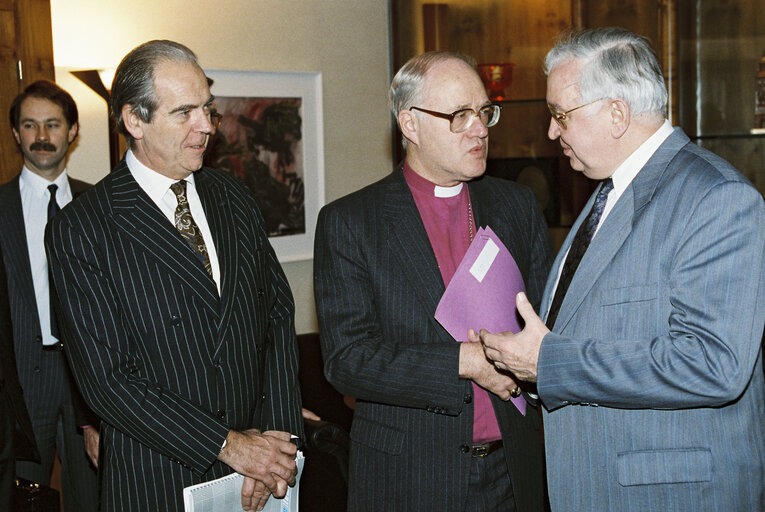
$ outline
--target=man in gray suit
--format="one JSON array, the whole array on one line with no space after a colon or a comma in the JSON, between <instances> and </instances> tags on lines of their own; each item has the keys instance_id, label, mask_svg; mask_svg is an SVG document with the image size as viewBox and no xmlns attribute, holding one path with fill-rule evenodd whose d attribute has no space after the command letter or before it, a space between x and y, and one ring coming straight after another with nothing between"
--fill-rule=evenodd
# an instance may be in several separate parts
<instances>
[{"instance_id":1,"label":"man in gray suit","mask_svg":"<svg viewBox=\"0 0 765 512\"><path fill-rule=\"evenodd\" d=\"M39 461L26 460L17 462L17 475L48 486L56 452L61 460L64 503L68 510L96 511L98 498L97 474L91 464L97 462L98 440L98 419L89 413L80 414L81 398L69 371L51 305L48 268L43 242L44 230L50 216L90 186L67 175L66 157L79 129L77 106L67 91L48 81L38 81L29 85L11 104L9 119L13 134L23 155L24 166L16 177L0 188L0 242L6 271L15 356L19 377L40 457Z\"/></svg>"},{"instance_id":2,"label":"man in gray suit","mask_svg":"<svg viewBox=\"0 0 765 512\"><path fill-rule=\"evenodd\" d=\"M558 43L548 54L544 65L548 76L547 99L552 116L548 134L560 142L574 169L602 182L566 238L547 283L540 311L551 332L521 296L517 303L527 325L519 334L481 335L487 357L525 381L535 381L543 404L549 492L553 511L635 510L646 511L743 511L765 510L765 392L761 344L765 315L763 259L765 246L765 207L762 196L742 175L719 157L694 145L679 128L673 129L665 118L667 95L660 67L647 39L620 29L597 29L576 33Z\"/></svg>"},{"instance_id":3,"label":"man in gray suit","mask_svg":"<svg viewBox=\"0 0 765 512\"><path fill-rule=\"evenodd\" d=\"M315 292L326 377L341 393L357 398L352 427L349 493L349 510L542 511L544 506L540 421L537 410L530 405L524 414L507 400L521 392L513 378L489 365L479 343L457 343L434 318L436 307L479 226L490 226L512 253L531 299L538 303L553 254L548 231L531 190L512 182L483 176L486 166L489 128L499 120L500 107L491 103L471 60L453 53L433 51L413 58L395 75L390 90L391 109L405 138L406 161L386 178L323 208L319 215L315 247Z\"/></svg>"},{"instance_id":4,"label":"man in gray suit","mask_svg":"<svg viewBox=\"0 0 765 512\"><path fill-rule=\"evenodd\" d=\"M232 176L201 165L212 124L210 115L213 98L196 56L187 47L171 41L150 41L132 50L119 64L111 93L111 112L130 147L124 158L110 174L50 222L45 239L63 318L62 326L72 370L90 407L102 418L101 511L183 511L182 488L236 472L245 475L241 505L248 510L260 509L271 494L281 497L296 479L296 446L290 442L291 433L303 438L292 293L264 230L264 222L252 194Z\"/></svg>"}]
</instances>

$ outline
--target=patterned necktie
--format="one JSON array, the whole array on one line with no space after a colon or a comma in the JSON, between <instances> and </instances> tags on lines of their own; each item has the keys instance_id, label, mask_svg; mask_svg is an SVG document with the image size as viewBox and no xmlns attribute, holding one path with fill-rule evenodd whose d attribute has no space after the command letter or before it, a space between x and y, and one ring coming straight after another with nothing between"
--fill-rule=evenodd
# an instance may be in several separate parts
<instances>
[{"instance_id":1,"label":"patterned necktie","mask_svg":"<svg viewBox=\"0 0 765 512\"><path fill-rule=\"evenodd\" d=\"M53 281L49 266L48 270L49 286L49 297L50 311L49 315L50 321L50 329L51 333L56 339L60 339L58 329L55 313L54 302ZM50 197L47 210L47 219L48 221L60 210L56 201L56 192L59 186L52 184L47 187L50 193Z\"/></svg>"},{"instance_id":2,"label":"patterned necktie","mask_svg":"<svg viewBox=\"0 0 765 512\"><path fill-rule=\"evenodd\" d=\"M607 178L603 183L601 188L597 195L592 208L587 217L578 230L571 245L563 267L546 323L549 329L553 328L562 303L575 272L593 237L606 204L608 195L613 188L612 178Z\"/></svg>"},{"instance_id":3,"label":"patterned necktie","mask_svg":"<svg viewBox=\"0 0 765 512\"><path fill-rule=\"evenodd\" d=\"M211 278L213 277L211 264L208 253L202 234L192 216L186 194L186 180L181 180L171 185L170 188L175 194L178 202L174 216L176 228L195 252L198 256L200 261Z\"/></svg>"}]
</instances>

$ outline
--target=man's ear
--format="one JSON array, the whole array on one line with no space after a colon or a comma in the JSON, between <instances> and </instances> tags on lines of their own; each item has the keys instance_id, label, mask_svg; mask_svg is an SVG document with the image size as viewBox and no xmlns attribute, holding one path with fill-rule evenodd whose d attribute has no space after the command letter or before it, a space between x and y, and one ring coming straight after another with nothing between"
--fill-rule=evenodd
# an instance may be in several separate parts
<instances>
[{"instance_id":1,"label":"man's ear","mask_svg":"<svg viewBox=\"0 0 765 512\"><path fill-rule=\"evenodd\" d=\"M123 105L121 113L124 126L133 139L140 140L143 138L143 122L133 109L131 105L127 104Z\"/></svg>"},{"instance_id":2,"label":"man's ear","mask_svg":"<svg viewBox=\"0 0 765 512\"><path fill-rule=\"evenodd\" d=\"M20 135L18 131L17 131L15 127L12 127L12 132L17 144L20 145L21 145Z\"/></svg>"},{"instance_id":3,"label":"man's ear","mask_svg":"<svg viewBox=\"0 0 765 512\"><path fill-rule=\"evenodd\" d=\"M611 129L611 135L616 139L621 138L629 127L631 119L631 111L629 105L624 101L620 99L614 99L609 102Z\"/></svg>"},{"instance_id":4,"label":"man's ear","mask_svg":"<svg viewBox=\"0 0 765 512\"><path fill-rule=\"evenodd\" d=\"M68 135L68 143L71 144L77 136L78 135L79 127L78 122L76 122L69 128Z\"/></svg>"},{"instance_id":5,"label":"man's ear","mask_svg":"<svg viewBox=\"0 0 765 512\"><path fill-rule=\"evenodd\" d=\"M418 128L419 130L419 121L414 113L410 110L403 110L399 112L398 117L399 126L404 136L411 142L416 145L419 145Z\"/></svg>"}]
</instances>

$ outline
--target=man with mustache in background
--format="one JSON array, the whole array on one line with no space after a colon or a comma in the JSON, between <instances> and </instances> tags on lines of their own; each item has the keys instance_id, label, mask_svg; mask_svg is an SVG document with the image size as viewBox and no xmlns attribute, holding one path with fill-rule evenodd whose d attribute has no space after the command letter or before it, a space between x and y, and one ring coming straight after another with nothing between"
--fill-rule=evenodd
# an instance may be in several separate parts
<instances>
[{"instance_id":1,"label":"man with mustache in background","mask_svg":"<svg viewBox=\"0 0 765 512\"><path fill-rule=\"evenodd\" d=\"M48 267L43 242L44 229L50 217L88 187L86 183L69 178L65 167L68 151L79 130L77 107L71 95L50 81L38 81L29 85L12 103L9 114L12 131L25 160L20 174L0 188L0 244L6 269L14 348L20 383L32 423L33 434L40 454L40 461L18 461L15 468L19 477L49 485L54 457L57 451L62 464L62 485L66 510L96 511L98 487L96 472L91 464L98 464L98 419L85 407L67 365L50 299Z\"/></svg>"}]
</instances>

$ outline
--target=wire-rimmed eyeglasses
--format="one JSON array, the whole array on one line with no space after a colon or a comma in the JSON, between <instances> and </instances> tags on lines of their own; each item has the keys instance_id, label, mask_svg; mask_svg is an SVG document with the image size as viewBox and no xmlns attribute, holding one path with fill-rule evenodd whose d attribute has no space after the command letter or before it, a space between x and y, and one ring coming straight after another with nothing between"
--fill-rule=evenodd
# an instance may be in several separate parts
<instances>
[{"instance_id":1,"label":"wire-rimmed eyeglasses","mask_svg":"<svg viewBox=\"0 0 765 512\"><path fill-rule=\"evenodd\" d=\"M450 130L454 133L460 133L465 131L471 126L473 118L478 118L482 124L488 128L496 125L500 118L501 106L494 104L490 104L482 107L477 111L470 108L462 109L456 111L450 114L429 110L413 106L408 110L417 110L433 116L449 120L450 122Z\"/></svg>"},{"instance_id":2,"label":"wire-rimmed eyeglasses","mask_svg":"<svg viewBox=\"0 0 765 512\"><path fill-rule=\"evenodd\" d=\"M592 101L578 106L568 110L564 112L560 112L556 110L553 106L547 103L547 105L552 117L562 129L566 129L566 123L568 120L568 115L574 111L590 105L596 102L601 100L603 98Z\"/></svg>"},{"instance_id":3,"label":"wire-rimmed eyeglasses","mask_svg":"<svg viewBox=\"0 0 765 512\"><path fill-rule=\"evenodd\" d=\"M212 125L215 130L219 129L223 116L223 115L218 112L216 111L218 110L212 110L210 113L210 121Z\"/></svg>"}]
</instances>

